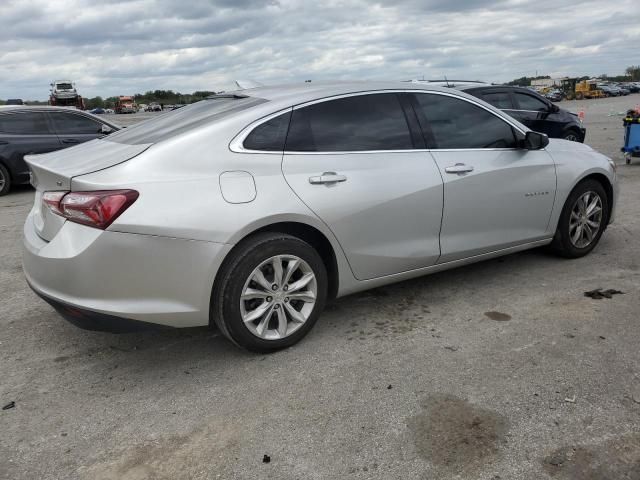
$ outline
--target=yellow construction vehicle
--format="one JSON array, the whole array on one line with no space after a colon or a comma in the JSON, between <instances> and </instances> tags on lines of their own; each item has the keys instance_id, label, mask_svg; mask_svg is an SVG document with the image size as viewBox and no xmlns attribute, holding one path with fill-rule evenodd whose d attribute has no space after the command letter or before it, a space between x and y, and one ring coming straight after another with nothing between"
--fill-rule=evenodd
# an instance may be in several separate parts
<instances>
[{"instance_id":1,"label":"yellow construction vehicle","mask_svg":"<svg viewBox=\"0 0 640 480\"><path fill-rule=\"evenodd\" d=\"M596 82L592 80L584 80L580 81L576 78L568 78L562 80L562 89L567 100L571 100L575 99L580 100L586 98L590 99L593 98L603 98L606 96L603 91L598 88Z\"/></svg>"}]
</instances>

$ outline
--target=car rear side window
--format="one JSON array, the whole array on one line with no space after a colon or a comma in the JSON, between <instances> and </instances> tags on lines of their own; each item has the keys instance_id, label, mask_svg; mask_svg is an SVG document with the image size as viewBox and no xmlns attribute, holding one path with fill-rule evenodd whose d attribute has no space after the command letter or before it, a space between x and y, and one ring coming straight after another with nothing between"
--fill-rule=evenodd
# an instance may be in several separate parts
<instances>
[{"instance_id":1,"label":"car rear side window","mask_svg":"<svg viewBox=\"0 0 640 480\"><path fill-rule=\"evenodd\" d=\"M53 121L54 129L56 133L65 135L84 134L97 134L101 132L102 124L94 120L83 115L73 113L61 112L50 112L49 114Z\"/></svg>"},{"instance_id":2,"label":"car rear side window","mask_svg":"<svg viewBox=\"0 0 640 480\"><path fill-rule=\"evenodd\" d=\"M282 152L284 150L285 142L291 114L291 112L287 112L271 119L261 124L252 130L243 143L244 148L252 150L271 151L278 151Z\"/></svg>"},{"instance_id":3,"label":"car rear side window","mask_svg":"<svg viewBox=\"0 0 640 480\"><path fill-rule=\"evenodd\" d=\"M0 114L0 133L31 135L45 135L50 133L46 119L45 114L41 112L17 112L13 113L8 113Z\"/></svg>"},{"instance_id":4,"label":"car rear side window","mask_svg":"<svg viewBox=\"0 0 640 480\"><path fill-rule=\"evenodd\" d=\"M499 109L513 109L513 105L510 96L508 92L487 92L482 94L483 100Z\"/></svg>"},{"instance_id":5,"label":"car rear side window","mask_svg":"<svg viewBox=\"0 0 640 480\"><path fill-rule=\"evenodd\" d=\"M430 148L443 149L472 149L495 148L516 148L517 142L513 129L507 122L490 112L465 100L437 94L416 94L419 117L424 131L426 139L432 144Z\"/></svg>"},{"instance_id":6,"label":"car rear side window","mask_svg":"<svg viewBox=\"0 0 640 480\"><path fill-rule=\"evenodd\" d=\"M532 95L530 95L523 93L517 92L514 94L520 110L524 110L535 111L545 111L548 109L548 105L543 101L539 99Z\"/></svg>"},{"instance_id":7,"label":"car rear side window","mask_svg":"<svg viewBox=\"0 0 640 480\"><path fill-rule=\"evenodd\" d=\"M406 118L398 97L395 93L361 95L326 101L298 109L293 112L285 149L289 151L318 152L388 150L405 150L414 148Z\"/></svg>"}]
</instances>

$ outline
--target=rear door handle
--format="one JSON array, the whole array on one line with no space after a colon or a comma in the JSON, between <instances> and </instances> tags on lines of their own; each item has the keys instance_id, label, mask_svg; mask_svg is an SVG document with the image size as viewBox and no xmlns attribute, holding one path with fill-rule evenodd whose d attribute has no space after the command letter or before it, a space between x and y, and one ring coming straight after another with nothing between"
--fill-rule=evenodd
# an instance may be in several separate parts
<instances>
[{"instance_id":1,"label":"rear door handle","mask_svg":"<svg viewBox=\"0 0 640 480\"><path fill-rule=\"evenodd\" d=\"M459 174L468 173L473 171L474 167L473 166L469 166L462 163L458 163L453 166L446 167L445 170L446 173Z\"/></svg>"},{"instance_id":2,"label":"rear door handle","mask_svg":"<svg viewBox=\"0 0 640 480\"><path fill-rule=\"evenodd\" d=\"M334 183L343 182L347 180L346 176L338 174L335 172L324 172L322 175L309 177L309 182L312 184L330 184Z\"/></svg>"},{"instance_id":3,"label":"rear door handle","mask_svg":"<svg viewBox=\"0 0 640 480\"><path fill-rule=\"evenodd\" d=\"M71 139L64 139L63 138L62 143L69 144L74 144L79 143L81 142L77 139L69 138Z\"/></svg>"}]
</instances>

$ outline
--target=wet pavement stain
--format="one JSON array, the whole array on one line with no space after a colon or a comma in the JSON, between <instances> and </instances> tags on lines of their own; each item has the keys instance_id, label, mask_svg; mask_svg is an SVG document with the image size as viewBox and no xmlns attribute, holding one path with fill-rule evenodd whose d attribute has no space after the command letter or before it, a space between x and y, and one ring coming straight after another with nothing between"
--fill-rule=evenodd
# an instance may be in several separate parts
<instances>
[{"instance_id":1,"label":"wet pavement stain","mask_svg":"<svg viewBox=\"0 0 640 480\"><path fill-rule=\"evenodd\" d=\"M563 480L640 480L640 433L616 438L602 443L593 445L573 446L564 447L556 450L542 460L544 468L551 477Z\"/></svg>"},{"instance_id":2,"label":"wet pavement stain","mask_svg":"<svg viewBox=\"0 0 640 480\"><path fill-rule=\"evenodd\" d=\"M484 315L489 318L496 321L508 321L512 319L513 318L509 315L501 312L493 311L488 311L490 312L485 312Z\"/></svg>"},{"instance_id":3,"label":"wet pavement stain","mask_svg":"<svg viewBox=\"0 0 640 480\"><path fill-rule=\"evenodd\" d=\"M499 456L501 448L506 442L506 435L509 427L506 419L493 411L476 406L463 399L448 395L435 395L427 398L423 404L423 412L410 420L409 427L413 435L416 448L420 456L432 463L435 467L459 474L469 475L491 465Z\"/></svg>"}]
</instances>

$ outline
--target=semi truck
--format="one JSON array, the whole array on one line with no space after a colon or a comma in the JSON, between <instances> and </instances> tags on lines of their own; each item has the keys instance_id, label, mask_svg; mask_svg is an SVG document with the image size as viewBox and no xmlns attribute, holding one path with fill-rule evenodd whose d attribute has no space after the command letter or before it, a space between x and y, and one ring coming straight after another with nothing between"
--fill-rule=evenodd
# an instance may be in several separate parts
<instances>
[{"instance_id":1,"label":"semi truck","mask_svg":"<svg viewBox=\"0 0 640 480\"><path fill-rule=\"evenodd\" d=\"M119 114L128 113L133 113L137 112L137 106L133 97L131 96L119 96L116 102L115 107L115 112Z\"/></svg>"}]
</instances>

